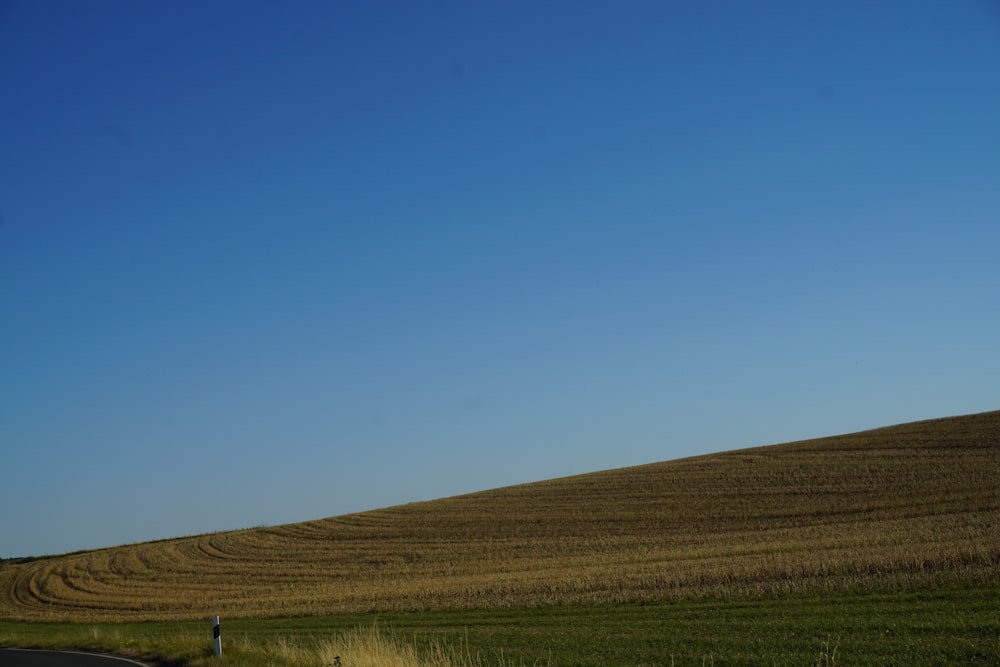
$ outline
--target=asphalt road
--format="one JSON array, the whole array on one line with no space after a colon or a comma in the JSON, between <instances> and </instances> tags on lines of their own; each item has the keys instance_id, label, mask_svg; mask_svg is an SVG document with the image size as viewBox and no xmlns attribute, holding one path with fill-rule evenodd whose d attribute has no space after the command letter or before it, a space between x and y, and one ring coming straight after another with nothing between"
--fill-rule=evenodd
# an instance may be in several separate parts
<instances>
[{"instance_id":1,"label":"asphalt road","mask_svg":"<svg viewBox=\"0 0 1000 667\"><path fill-rule=\"evenodd\" d=\"M0 649L0 667L148 667L143 663L126 659L86 653L61 651L39 650Z\"/></svg>"}]
</instances>

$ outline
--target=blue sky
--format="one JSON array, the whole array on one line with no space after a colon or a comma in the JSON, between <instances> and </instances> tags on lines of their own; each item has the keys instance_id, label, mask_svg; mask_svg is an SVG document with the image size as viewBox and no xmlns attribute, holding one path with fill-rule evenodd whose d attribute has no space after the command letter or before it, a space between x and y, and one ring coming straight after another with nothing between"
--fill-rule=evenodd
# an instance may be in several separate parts
<instances>
[{"instance_id":1,"label":"blue sky","mask_svg":"<svg viewBox=\"0 0 1000 667\"><path fill-rule=\"evenodd\" d=\"M41 1L0 3L0 557L53 553L225 529L299 521L577 473L1000 408L1000 9L988 2L229 2Z\"/></svg>"}]
</instances>

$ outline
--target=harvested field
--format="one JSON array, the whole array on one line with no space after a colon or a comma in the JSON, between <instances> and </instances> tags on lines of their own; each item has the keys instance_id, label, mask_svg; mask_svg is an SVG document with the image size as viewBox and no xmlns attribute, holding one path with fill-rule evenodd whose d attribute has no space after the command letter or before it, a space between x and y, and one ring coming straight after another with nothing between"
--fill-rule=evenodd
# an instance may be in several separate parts
<instances>
[{"instance_id":1,"label":"harvested field","mask_svg":"<svg viewBox=\"0 0 1000 667\"><path fill-rule=\"evenodd\" d=\"M936 581L993 582L1000 578L1000 411L900 425L856 434L736 451L539 482L309 522L161 541L0 565L0 619L110 621L195 619L214 614L245 618L381 611L465 609L573 604L640 603L692 597L858 589L882 589Z\"/></svg>"}]
</instances>

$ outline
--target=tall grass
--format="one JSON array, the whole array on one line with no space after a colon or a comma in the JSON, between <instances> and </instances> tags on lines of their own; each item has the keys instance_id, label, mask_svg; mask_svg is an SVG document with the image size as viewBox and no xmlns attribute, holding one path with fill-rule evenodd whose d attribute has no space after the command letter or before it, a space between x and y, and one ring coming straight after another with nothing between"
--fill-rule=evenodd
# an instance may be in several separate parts
<instances>
[{"instance_id":1,"label":"tall grass","mask_svg":"<svg viewBox=\"0 0 1000 667\"><path fill-rule=\"evenodd\" d=\"M844 436L730 452L547 481L303 523L176 539L0 565L0 619L65 620L79 622L195 619L215 614L242 618L420 610L475 609L575 604L650 603L696 597L903 587L932 582L993 582L1000 567L1000 411L978 415L915 423Z\"/></svg>"},{"instance_id":2,"label":"tall grass","mask_svg":"<svg viewBox=\"0 0 1000 667\"><path fill-rule=\"evenodd\" d=\"M494 656L488 661L464 645L454 646L438 642L419 652L415 645L379 628L376 624L343 632L333 637L306 643L284 640L258 647L251 645L243 652L259 654L269 665L287 665L291 666L320 665L335 667L481 667L488 664L498 666L506 663Z\"/></svg>"},{"instance_id":3,"label":"tall grass","mask_svg":"<svg viewBox=\"0 0 1000 667\"><path fill-rule=\"evenodd\" d=\"M174 628L167 634L144 629L102 626L53 626L42 631L18 632L19 628L7 625L0 641L0 647L7 645L38 648L54 647L114 653L137 658L152 657L180 662L190 667L233 665L249 667L481 667L488 664L497 667L516 664L505 660L500 656L492 656L487 660L471 651L465 643L435 642L420 648L376 624L372 624L308 637L296 636L256 639L246 635L227 638L222 658L214 656L204 633Z\"/></svg>"}]
</instances>

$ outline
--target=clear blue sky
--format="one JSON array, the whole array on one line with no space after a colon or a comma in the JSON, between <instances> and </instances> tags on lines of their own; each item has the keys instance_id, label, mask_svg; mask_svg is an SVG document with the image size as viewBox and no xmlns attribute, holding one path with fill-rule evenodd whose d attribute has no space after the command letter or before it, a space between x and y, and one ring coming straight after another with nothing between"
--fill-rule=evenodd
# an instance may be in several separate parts
<instances>
[{"instance_id":1,"label":"clear blue sky","mask_svg":"<svg viewBox=\"0 0 1000 667\"><path fill-rule=\"evenodd\" d=\"M0 4L0 557L53 553L210 531L298 521L566 475L1000 407L1000 8L992 2L323 2L28 0Z\"/></svg>"}]
</instances>

